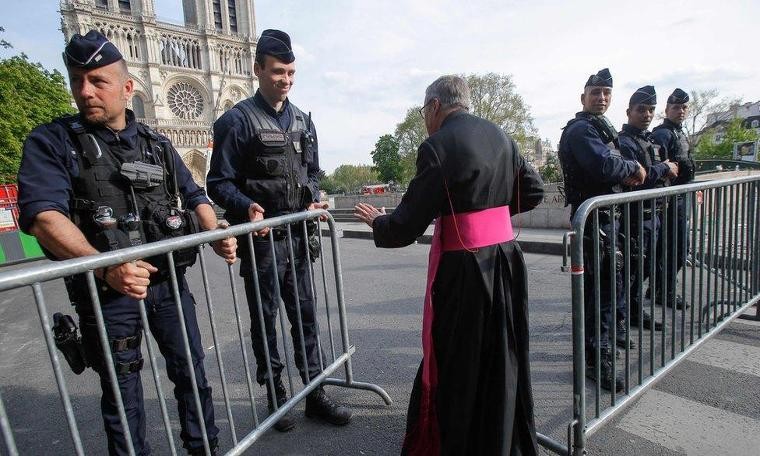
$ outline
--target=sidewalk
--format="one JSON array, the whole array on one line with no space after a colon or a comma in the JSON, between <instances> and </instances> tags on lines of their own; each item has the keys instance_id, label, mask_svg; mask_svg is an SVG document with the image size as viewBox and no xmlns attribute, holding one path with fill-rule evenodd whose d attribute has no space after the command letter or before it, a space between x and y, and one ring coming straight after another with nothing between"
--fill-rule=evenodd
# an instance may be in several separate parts
<instances>
[{"instance_id":1,"label":"sidewalk","mask_svg":"<svg viewBox=\"0 0 760 456\"><path fill-rule=\"evenodd\" d=\"M525 228L515 227L515 236L523 251L527 253L533 253L557 255L563 255L563 235L568 230L558 229L549 229ZM338 232L338 237L360 239L373 239L371 228L366 224L359 222L342 222L336 221L335 225ZM429 226L424 235L418 238L417 242L421 244L430 244L433 232L433 225Z\"/></svg>"}]
</instances>

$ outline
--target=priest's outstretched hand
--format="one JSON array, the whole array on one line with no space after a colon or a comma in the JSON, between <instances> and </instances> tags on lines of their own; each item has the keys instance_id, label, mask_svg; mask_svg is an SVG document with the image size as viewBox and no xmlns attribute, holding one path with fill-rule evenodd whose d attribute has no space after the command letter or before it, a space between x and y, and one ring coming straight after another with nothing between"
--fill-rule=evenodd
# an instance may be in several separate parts
<instances>
[{"instance_id":1,"label":"priest's outstretched hand","mask_svg":"<svg viewBox=\"0 0 760 456\"><path fill-rule=\"evenodd\" d=\"M354 209L354 216L360 220L364 222L372 228L374 219L381 215L385 215L386 213L385 207L380 208L379 210L370 204L364 203L358 203Z\"/></svg>"}]
</instances>

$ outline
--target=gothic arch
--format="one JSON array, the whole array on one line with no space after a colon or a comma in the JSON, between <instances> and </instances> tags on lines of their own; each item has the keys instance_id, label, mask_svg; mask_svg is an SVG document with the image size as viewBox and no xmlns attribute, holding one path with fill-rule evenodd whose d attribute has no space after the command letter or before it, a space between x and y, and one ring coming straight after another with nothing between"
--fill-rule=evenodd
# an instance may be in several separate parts
<instances>
[{"instance_id":1,"label":"gothic arch","mask_svg":"<svg viewBox=\"0 0 760 456\"><path fill-rule=\"evenodd\" d=\"M206 153L197 149L193 149L181 155L183 161L191 172L193 178L198 185L203 185L205 181L206 165Z\"/></svg>"}]
</instances>

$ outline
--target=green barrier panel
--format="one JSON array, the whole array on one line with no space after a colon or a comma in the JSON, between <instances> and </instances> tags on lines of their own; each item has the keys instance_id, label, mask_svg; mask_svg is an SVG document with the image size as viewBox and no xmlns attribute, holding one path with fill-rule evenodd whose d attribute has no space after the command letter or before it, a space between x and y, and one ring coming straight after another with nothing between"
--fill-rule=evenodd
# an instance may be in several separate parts
<instances>
[{"instance_id":1,"label":"green barrier panel","mask_svg":"<svg viewBox=\"0 0 760 456\"><path fill-rule=\"evenodd\" d=\"M39 244L34 236L28 235L20 231L18 232L23 250L24 252L25 258L35 258L45 256Z\"/></svg>"},{"instance_id":2,"label":"green barrier panel","mask_svg":"<svg viewBox=\"0 0 760 456\"><path fill-rule=\"evenodd\" d=\"M3 247L2 249L2 245L0 245L0 264L2 264L6 262L6 257Z\"/></svg>"}]
</instances>

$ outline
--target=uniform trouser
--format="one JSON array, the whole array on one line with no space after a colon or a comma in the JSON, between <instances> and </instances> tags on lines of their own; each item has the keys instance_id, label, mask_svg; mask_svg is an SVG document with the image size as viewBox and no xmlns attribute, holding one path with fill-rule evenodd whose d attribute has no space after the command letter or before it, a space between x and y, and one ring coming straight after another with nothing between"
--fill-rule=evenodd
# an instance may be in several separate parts
<instances>
[{"instance_id":1,"label":"uniform trouser","mask_svg":"<svg viewBox=\"0 0 760 456\"><path fill-rule=\"evenodd\" d=\"M633 219L631 223L630 230L632 242L636 244L637 250L631 258L630 263L632 269L631 278L631 315L638 314L640 302L643 302L643 297L640 292L639 282L643 288L646 279L650 279L651 271L651 266L650 261L652 253L652 246L657 244L660 227L660 222L659 215L655 214L645 214L642 224L642 236L639 240L638 231L638 225L637 220ZM661 252L658 248L656 253L659 258ZM644 252L640 256L639 252Z\"/></svg>"},{"instance_id":2,"label":"uniform trouser","mask_svg":"<svg viewBox=\"0 0 760 456\"><path fill-rule=\"evenodd\" d=\"M595 287L597 273L599 278L600 336L599 347L610 347L610 328L613 323L613 308L617 310L618 319L625 316L625 291L623 285L622 269L616 267L614 272L610 272L610 261L614 261L609 252L609 244L600 242L600 259L598 272L594 259L593 238L593 224L589 219L584 230L584 268L585 272L584 283L585 342L586 350L593 349L598 345L595 336L596 320L595 315ZM606 234L608 239L618 248L617 235L619 231L619 222L611 223L600 218L600 229ZM615 281L615 295L613 300L611 285Z\"/></svg>"},{"instance_id":3,"label":"uniform trouser","mask_svg":"<svg viewBox=\"0 0 760 456\"><path fill-rule=\"evenodd\" d=\"M667 301L673 304L677 291L677 278L685 260L684 255L689 245L688 232L687 195L679 195L670 200L665 214L667 218L667 232L665 232L665 224L661 222L657 245L656 280L656 298L653 292L653 299L660 299L662 287L667 286Z\"/></svg>"},{"instance_id":4,"label":"uniform trouser","mask_svg":"<svg viewBox=\"0 0 760 456\"><path fill-rule=\"evenodd\" d=\"M178 412L181 429L180 436L186 448L203 448L202 433L195 403L176 306L169 280L149 287L145 304L150 329L166 362L167 375L174 384L174 395L178 403ZM102 394L101 407L110 455L128 454L127 447L109 377L103 358L93 308L80 305L77 308L86 356L100 376ZM196 378L209 442L214 442L219 431L215 425L211 388L207 382L203 365L204 354L195 312L195 302L183 275L179 275L179 290ZM139 455L150 454L150 445L145 441L146 421L140 370L117 376L135 451ZM101 299L101 307L109 339L120 339L138 334L142 328L137 300L111 292L112 299ZM113 353L114 363L129 363L141 359L141 349L136 347Z\"/></svg>"},{"instance_id":5,"label":"uniform trouser","mask_svg":"<svg viewBox=\"0 0 760 456\"><path fill-rule=\"evenodd\" d=\"M313 297L310 270L307 260L302 236L293 236L295 267L290 263L287 239L274 241L276 256L276 265L272 253L272 246L268 239L254 239L254 249L256 257L262 309L266 331L266 338L273 376L278 377L284 368L277 347L277 320L280 296L284 303L288 319L291 325L291 336L294 347L296 365L305 384L321 372L317 339L318 331L315 315L315 301ZM241 267L251 319L252 344L257 364L256 378L259 384L264 384L268 376L266 360L266 353L263 340L252 273L247 270L245 262ZM296 306L300 309L308 375L304 366L303 347L301 343ZM295 283L297 283L298 300L296 298Z\"/></svg>"}]
</instances>

